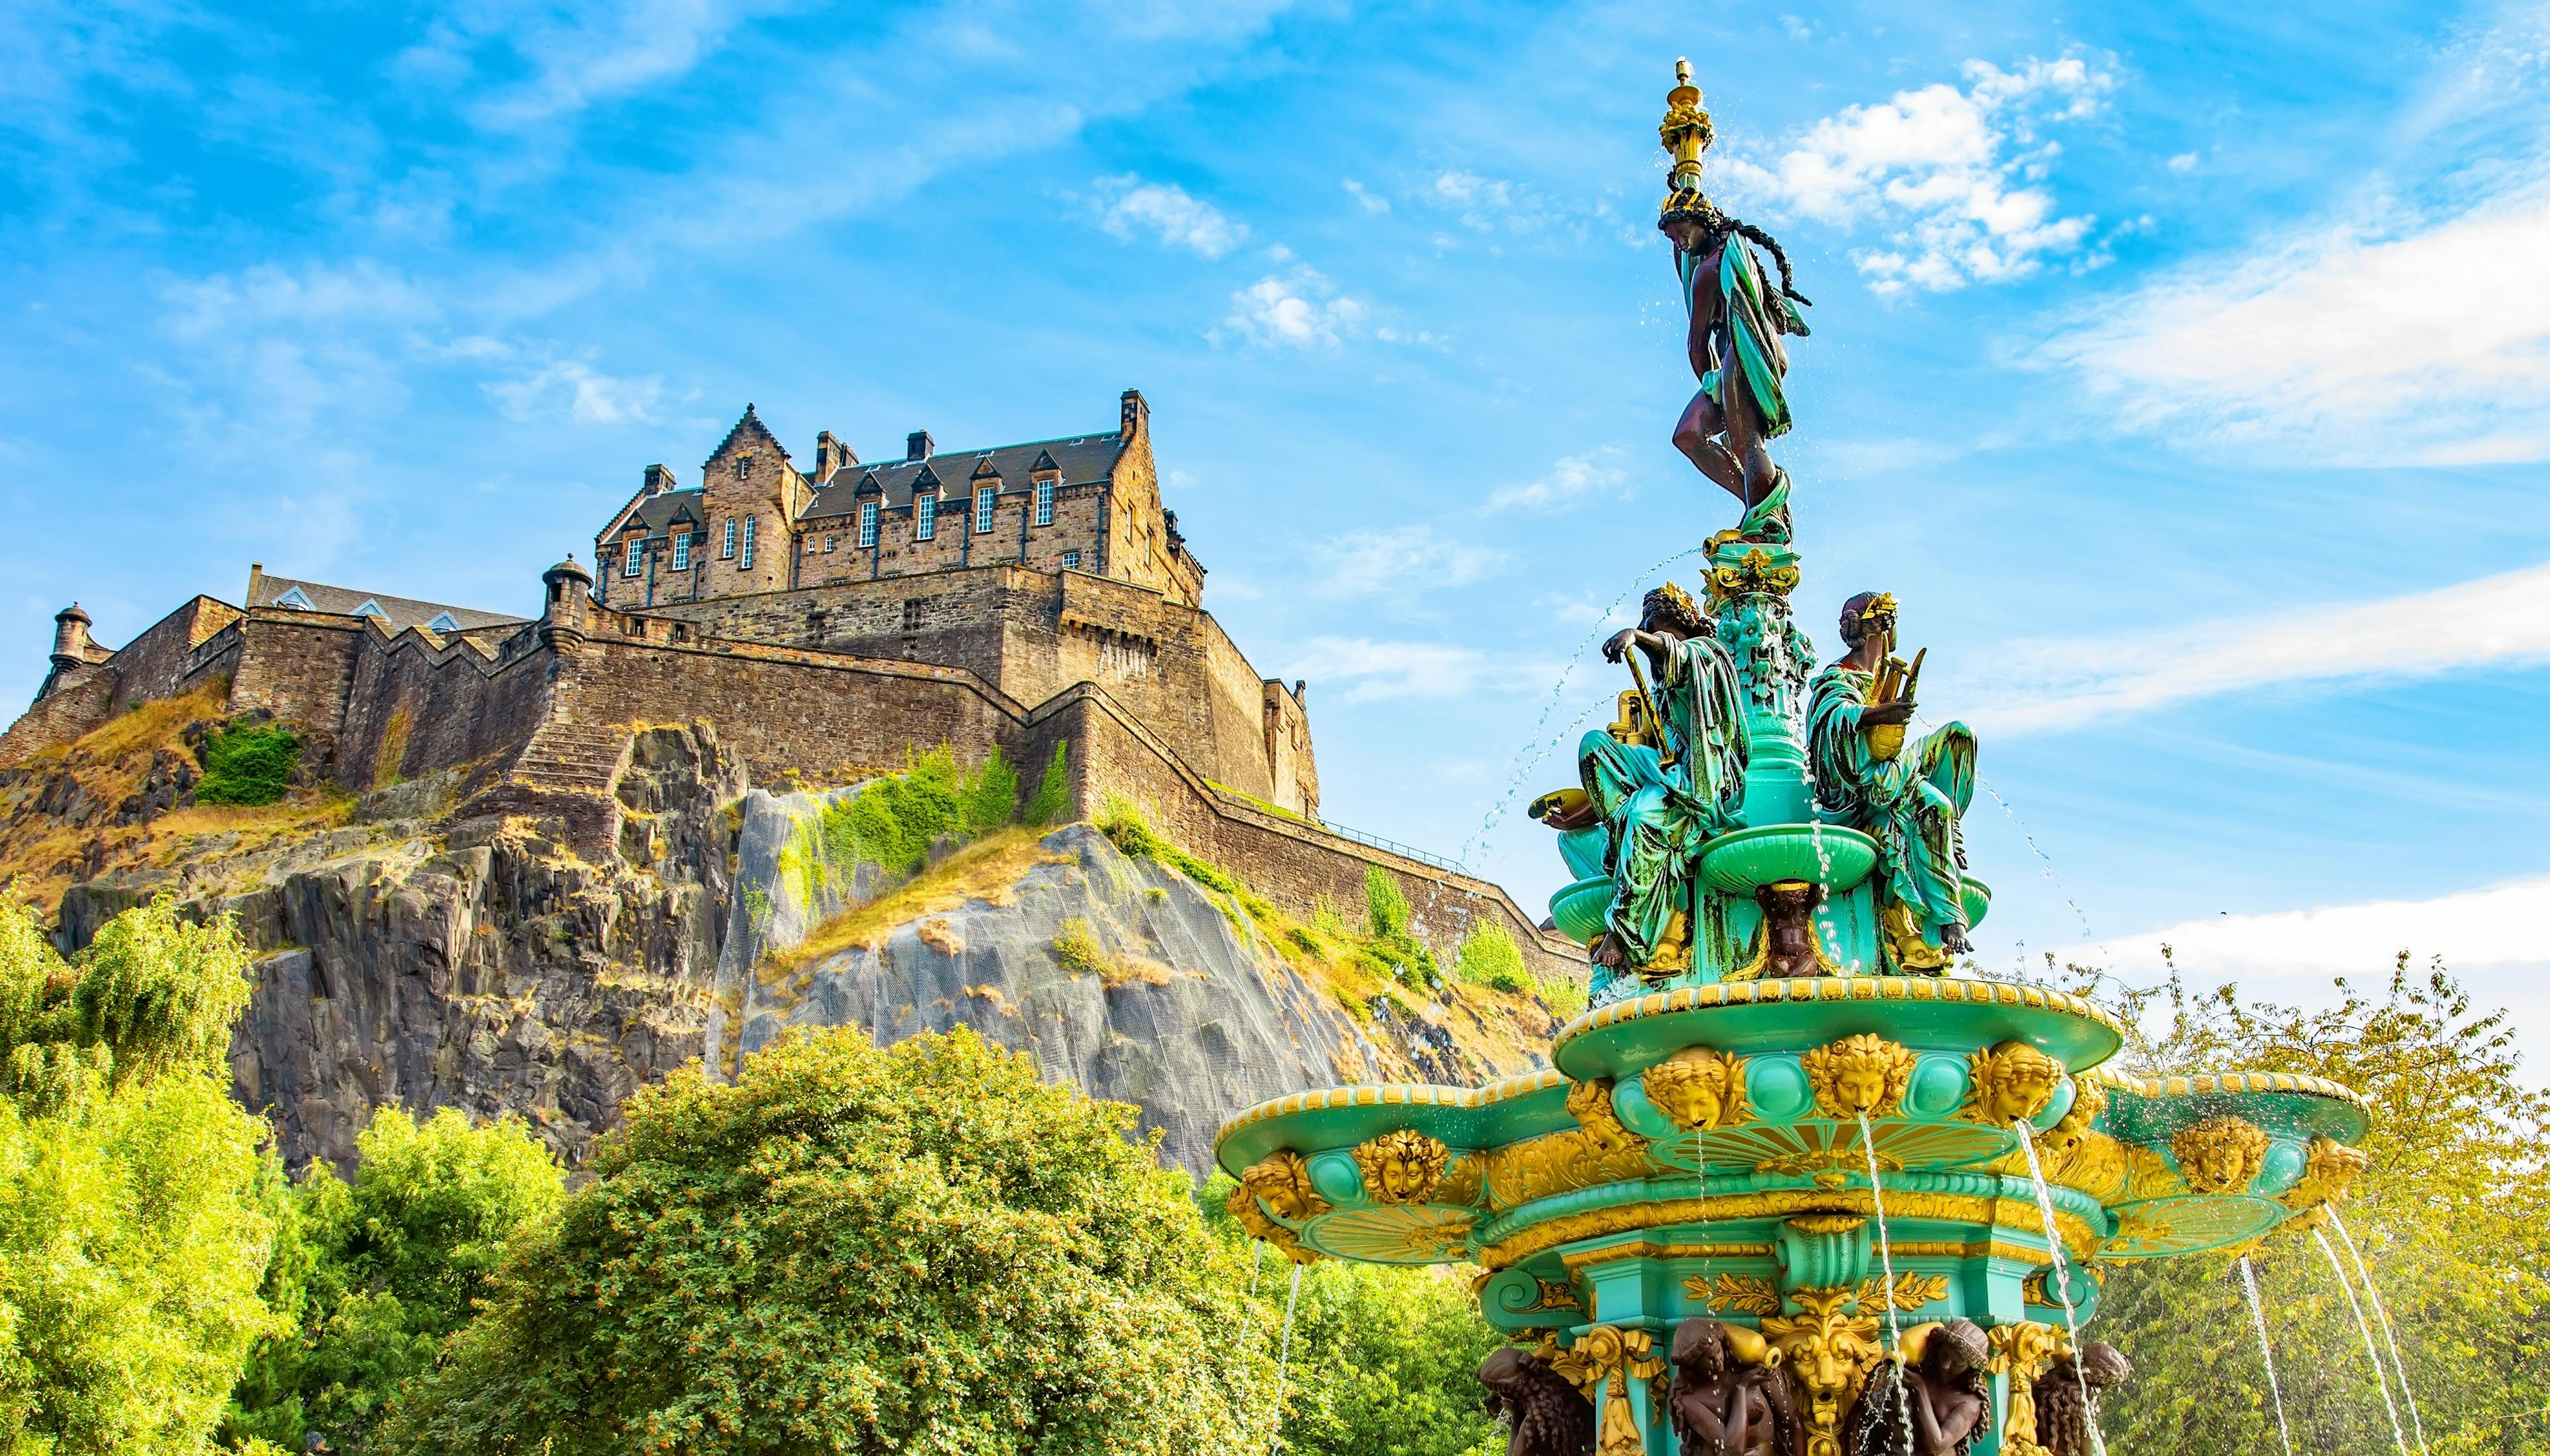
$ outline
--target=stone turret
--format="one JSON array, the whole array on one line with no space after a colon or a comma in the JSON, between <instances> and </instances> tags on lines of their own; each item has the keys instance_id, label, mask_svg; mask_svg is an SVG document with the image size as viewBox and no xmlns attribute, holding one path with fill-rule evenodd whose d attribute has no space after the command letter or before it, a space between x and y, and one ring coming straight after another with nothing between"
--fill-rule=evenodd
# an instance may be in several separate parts
<instances>
[{"instance_id":1,"label":"stone turret","mask_svg":"<svg viewBox=\"0 0 2550 1456\"><path fill-rule=\"evenodd\" d=\"M73 604L55 616L56 631L50 659L53 671L57 675L86 664L90 659L88 654L90 618L77 604Z\"/></svg>"},{"instance_id":2,"label":"stone turret","mask_svg":"<svg viewBox=\"0 0 2550 1456\"><path fill-rule=\"evenodd\" d=\"M592 575L570 555L543 573L544 597L539 629L543 644L553 644L562 638L581 640L586 635L590 619Z\"/></svg>"}]
</instances>

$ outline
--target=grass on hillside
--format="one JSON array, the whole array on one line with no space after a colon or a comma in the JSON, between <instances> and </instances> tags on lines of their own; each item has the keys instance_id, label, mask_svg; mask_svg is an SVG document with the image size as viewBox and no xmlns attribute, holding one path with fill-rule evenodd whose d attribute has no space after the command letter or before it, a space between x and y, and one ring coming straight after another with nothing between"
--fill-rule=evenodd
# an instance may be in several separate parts
<instances>
[{"instance_id":1,"label":"grass on hillside","mask_svg":"<svg viewBox=\"0 0 2550 1456\"><path fill-rule=\"evenodd\" d=\"M228 685L216 681L180 697L140 704L75 740L33 753L0 783L0 882L14 882L14 896L51 917L68 885L108 870L180 864L195 856L207 839L222 838L224 855L254 851L284 839L343 824L354 801L334 789L297 789L264 804L204 804L168 811L139 825L78 826L35 805L64 775L76 782L84 799L103 805L108 816L146 784L156 751L166 749L194 765L197 757L181 736L189 724L223 720Z\"/></svg>"}]
</instances>

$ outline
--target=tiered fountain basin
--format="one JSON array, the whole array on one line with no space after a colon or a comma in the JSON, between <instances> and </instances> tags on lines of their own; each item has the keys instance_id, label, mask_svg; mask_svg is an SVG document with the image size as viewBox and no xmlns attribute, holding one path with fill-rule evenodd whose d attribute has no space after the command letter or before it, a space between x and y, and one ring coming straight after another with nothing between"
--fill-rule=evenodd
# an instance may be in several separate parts
<instances>
[{"instance_id":1,"label":"tiered fountain basin","mask_svg":"<svg viewBox=\"0 0 2550 1456\"><path fill-rule=\"evenodd\" d=\"M1663 1337L1696 1315L1757 1327L1777 1343L1813 1327L1873 1337L1889 1305L1902 1325L1964 1316L1983 1324L2065 1328L2045 1209L2062 1247L2076 1319L2094 1312L2103 1264L2242 1244L2342 1195L2369 1121L2360 1098L2334 1083L2274 1073L2142 1082L2098 1070L2121 1045L2122 1027L2093 1003L2049 989L1971 978L1808 977L1680 987L1604 1006L1572 1020L1552 1043L1553 1068L1472 1089L1415 1085L1345 1087L1293 1094L1237 1114L1219 1134L1218 1161L1243 1182L1232 1207L1253 1229L1295 1255L1393 1263L1474 1262L1484 1315L1517 1338L1573 1338L1598 1323ZM2022 1114L2044 1166L2044 1207L2038 1193L2012 1113Z\"/></svg>"}]
</instances>

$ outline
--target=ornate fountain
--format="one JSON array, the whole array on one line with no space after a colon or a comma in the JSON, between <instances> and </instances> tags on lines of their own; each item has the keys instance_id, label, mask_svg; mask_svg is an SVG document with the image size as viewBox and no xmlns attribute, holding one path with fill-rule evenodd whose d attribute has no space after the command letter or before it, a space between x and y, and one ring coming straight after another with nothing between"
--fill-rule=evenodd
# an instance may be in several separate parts
<instances>
[{"instance_id":1,"label":"ornate fountain","mask_svg":"<svg viewBox=\"0 0 2550 1456\"><path fill-rule=\"evenodd\" d=\"M1491 1404L1513 1417L1515 1456L1843 1456L2098 1451L2097 1397L2130 1372L2119 1352L2082 1337L2112 1265L2245 1244L2340 1199L2364 1162L2365 1104L2335 1083L2264 1072L2140 1081L2106 1071L2123 1030L2100 1006L2053 989L1976 977L1962 953L1991 894L1966 868L1960 822L1975 783L1976 739L1959 724L1913 731L1919 663L1895 656L1895 599L1861 592L1842 606L1843 655L1821 670L1791 610L1802 571L1790 534L1789 480L1766 446L1789 428L1783 338L1807 332L1777 242L1718 211L1699 188L1711 125L1684 66L1659 135L1674 161L1659 226L1674 242L1701 387L1674 437L1695 466L1745 504L1741 524L1710 539L1703 599L1669 586L1647 595L1640 625L1604 645L1631 674L1615 723L1580 745L1580 783L1533 804L1575 878L1551 900L1554 922L1593 950L1591 1008L1556 1034L1548 1069L1475 1089L1394 1084L1302 1092L1237 1114L1217 1139L1242 1223L1296 1260L1475 1264L1482 1314L1515 1341L1480 1372Z\"/></svg>"}]
</instances>

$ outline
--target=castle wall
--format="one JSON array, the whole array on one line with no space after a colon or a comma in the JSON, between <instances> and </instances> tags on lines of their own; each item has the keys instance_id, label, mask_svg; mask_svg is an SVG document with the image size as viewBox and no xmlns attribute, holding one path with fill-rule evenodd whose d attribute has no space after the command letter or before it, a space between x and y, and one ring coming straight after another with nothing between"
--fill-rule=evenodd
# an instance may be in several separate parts
<instances>
[{"instance_id":1,"label":"castle wall","mask_svg":"<svg viewBox=\"0 0 2550 1456\"><path fill-rule=\"evenodd\" d=\"M1082 573L1008 569L939 572L658 608L651 616L687 623L710 636L819 647L867 657L936 663L963 668L1020 704L1040 704L1078 681L1100 683L1211 779L1297 812L1317 813L1317 776L1307 719L1287 691L1273 693L1208 613L1167 601L1157 591Z\"/></svg>"},{"instance_id":2,"label":"castle wall","mask_svg":"<svg viewBox=\"0 0 2550 1456\"><path fill-rule=\"evenodd\" d=\"M535 630L526 630L506 641L507 659L492 663L456 638L437 649L413 631L385 640L366 632L352 663L347 707L338 738L336 776L342 785L357 793L518 749L528 741L546 716L553 656L535 645Z\"/></svg>"},{"instance_id":3,"label":"castle wall","mask_svg":"<svg viewBox=\"0 0 2550 1456\"><path fill-rule=\"evenodd\" d=\"M180 680L186 677L194 647L245 616L240 609L199 594L147 630L114 654L110 667L117 681L110 714L117 714L141 703L165 699L178 693Z\"/></svg>"},{"instance_id":4,"label":"castle wall","mask_svg":"<svg viewBox=\"0 0 2550 1456\"><path fill-rule=\"evenodd\" d=\"M1072 745L1073 785L1079 817L1094 817L1111 795L1140 806L1146 819L1180 846L1240 873L1250 887L1295 917L1309 918L1322 901L1347 908L1364 903L1366 866L1381 866L1398 878L1412 906L1415 935L1441 956L1449 956L1475 925L1491 922L1507 930L1536 974L1582 976L1586 967L1582 949L1537 925L1501 888L1489 882L1402 856L1215 794L1168 746L1101 694L1081 688L1037 711L1033 731L1035 744L1066 737Z\"/></svg>"}]
</instances>

